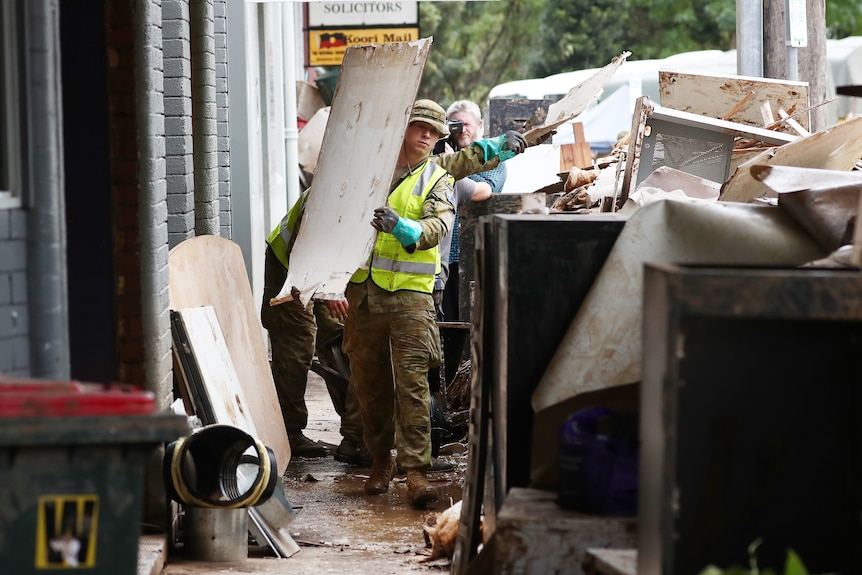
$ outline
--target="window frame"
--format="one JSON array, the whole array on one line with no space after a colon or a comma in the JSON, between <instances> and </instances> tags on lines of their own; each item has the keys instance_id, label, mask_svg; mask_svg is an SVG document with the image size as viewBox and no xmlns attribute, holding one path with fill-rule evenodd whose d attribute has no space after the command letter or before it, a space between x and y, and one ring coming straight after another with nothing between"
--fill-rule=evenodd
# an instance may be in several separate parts
<instances>
[{"instance_id":1,"label":"window frame","mask_svg":"<svg viewBox=\"0 0 862 575\"><path fill-rule=\"evenodd\" d=\"M20 96L21 84L19 44L17 1L13 0L0 0L0 116L0 179L0 209L22 208L24 196L22 171L23 161L22 147L24 143L22 128L22 112Z\"/></svg>"}]
</instances>

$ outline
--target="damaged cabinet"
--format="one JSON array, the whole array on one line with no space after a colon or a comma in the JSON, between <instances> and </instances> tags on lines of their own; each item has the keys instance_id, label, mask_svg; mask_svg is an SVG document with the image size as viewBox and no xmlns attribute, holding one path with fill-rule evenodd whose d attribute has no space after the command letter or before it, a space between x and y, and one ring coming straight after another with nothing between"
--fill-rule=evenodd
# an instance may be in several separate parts
<instances>
[{"instance_id":1,"label":"damaged cabinet","mask_svg":"<svg viewBox=\"0 0 862 575\"><path fill-rule=\"evenodd\" d=\"M749 545L760 538L756 553L759 568L783 572L787 550L796 552L810 573L862 573L862 530L859 519L862 509L862 333L862 276L856 271L695 267L649 264L645 266L639 534L639 572L668 575L700 573L707 566L749 565Z\"/></svg>"}]
</instances>

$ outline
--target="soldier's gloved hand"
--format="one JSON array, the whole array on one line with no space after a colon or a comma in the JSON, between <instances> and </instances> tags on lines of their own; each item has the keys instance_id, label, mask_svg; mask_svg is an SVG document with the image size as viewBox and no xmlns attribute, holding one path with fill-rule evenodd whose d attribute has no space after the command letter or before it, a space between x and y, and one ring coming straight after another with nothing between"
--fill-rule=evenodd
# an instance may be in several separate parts
<instances>
[{"instance_id":1,"label":"soldier's gloved hand","mask_svg":"<svg viewBox=\"0 0 862 575\"><path fill-rule=\"evenodd\" d=\"M482 149L484 153L484 162L487 162L496 157L502 162L512 158L526 149L527 145L526 141L522 135L514 130L510 130L506 134L492 138L479 140L473 143L473 146Z\"/></svg>"},{"instance_id":2,"label":"soldier's gloved hand","mask_svg":"<svg viewBox=\"0 0 862 575\"><path fill-rule=\"evenodd\" d=\"M505 139L504 150L512 152L516 155L524 152L527 147L527 142L521 133L514 130L508 130L505 135Z\"/></svg>"},{"instance_id":3,"label":"soldier's gloved hand","mask_svg":"<svg viewBox=\"0 0 862 575\"><path fill-rule=\"evenodd\" d=\"M396 211L389 206L375 209L374 214L374 218L372 221L372 226L380 232L392 233L397 224L400 219L400 217Z\"/></svg>"},{"instance_id":4,"label":"soldier's gloved hand","mask_svg":"<svg viewBox=\"0 0 862 575\"><path fill-rule=\"evenodd\" d=\"M374 218L371 223L374 228L381 232L390 233L406 248L412 253L415 249L415 245L422 233L422 229L419 223L409 219L400 217L395 210L388 206L375 209Z\"/></svg>"},{"instance_id":5,"label":"soldier's gloved hand","mask_svg":"<svg viewBox=\"0 0 862 575\"><path fill-rule=\"evenodd\" d=\"M553 130L543 135L539 137L538 137L533 145L539 145L545 142L554 136L557 132L556 130Z\"/></svg>"}]
</instances>

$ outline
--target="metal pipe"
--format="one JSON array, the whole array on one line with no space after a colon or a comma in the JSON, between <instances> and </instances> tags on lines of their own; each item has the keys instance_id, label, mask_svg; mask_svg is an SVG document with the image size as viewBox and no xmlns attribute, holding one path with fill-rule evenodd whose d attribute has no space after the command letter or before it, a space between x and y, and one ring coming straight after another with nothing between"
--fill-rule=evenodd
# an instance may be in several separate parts
<instances>
[{"instance_id":1,"label":"metal pipe","mask_svg":"<svg viewBox=\"0 0 862 575\"><path fill-rule=\"evenodd\" d=\"M168 289L168 252L166 174L164 128L164 85L161 29L162 21L161 5L151 0L136 0L134 12L134 77L136 88L135 118L139 136L138 149L139 156L138 173L138 221L140 242L141 314L144 358L143 365L147 387L157 394L157 408L164 409L170 404L172 372Z\"/></svg>"},{"instance_id":2,"label":"metal pipe","mask_svg":"<svg viewBox=\"0 0 862 575\"><path fill-rule=\"evenodd\" d=\"M294 40L296 33L294 14L295 7L294 3L283 3L281 7L283 32L282 37L284 77L285 111L285 146L287 185L287 204L288 208L298 200L300 192L299 187L298 130L296 121L297 117L296 84L297 79L296 74L294 49L295 45Z\"/></svg>"},{"instance_id":3,"label":"metal pipe","mask_svg":"<svg viewBox=\"0 0 862 575\"><path fill-rule=\"evenodd\" d=\"M755 77L763 77L764 70L763 23L763 0L736 0L736 7L737 21L736 25L737 49L737 70L740 75Z\"/></svg>"},{"instance_id":4,"label":"metal pipe","mask_svg":"<svg viewBox=\"0 0 862 575\"><path fill-rule=\"evenodd\" d=\"M38 0L19 4L25 10L27 34L29 38L26 63L28 69L26 91L30 109L27 116L29 123L27 222L28 228L26 239L30 352L30 375L37 378L68 379L71 372L69 342L68 295L64 190L62 120L62 79L60 59L59 18L59 0Z\"/></svg>"},{"instance_id":5,"label":"metal pipe","mask_svg":"<svg viewBox=\"0 0 862 575\"><path fill-rule=\"evenodd\" d=\"M219 235L219 212L217 170L218 166L217 137L217 123L214 10L211 0L190 0L190 31L192 50L192 100L193 122L193 147L195 214L195 235Z\"/></svg>"}]
</instances>

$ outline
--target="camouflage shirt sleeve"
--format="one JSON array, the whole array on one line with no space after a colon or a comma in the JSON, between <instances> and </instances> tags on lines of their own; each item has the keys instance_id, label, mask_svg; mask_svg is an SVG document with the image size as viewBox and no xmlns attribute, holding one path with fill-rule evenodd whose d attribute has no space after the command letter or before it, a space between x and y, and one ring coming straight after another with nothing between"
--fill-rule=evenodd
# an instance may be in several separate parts
<instances>
[{"instance_id":1,"label":"camouflage shirt sleeve","mask_svg":"<svg viewBox=\"0 0 862 575\"><path fill-rule=\"evenodd\" d=\"M448 174L440 178L429 193L422 205L422 216L419 222L422 228L422 233L416 243L417 249L426 250L438 245L442 239L453 227L455 218L453 179Z\"/></svg>"},{"instance_id":2,"label":"camouflage shirt sleeve","mask_svg":"<svg viewBox=\"0 0 862 575\"><path fill-rule=\"evenodd\" d=\"M478 146L473 145L455 152L444 153L432 158L439 165L445 169L457 180L461 179L470 175L490 170L500 165L500 161L498 157L494 157L487 162L484 161L484 151Z\"/></svg>"}]
</instances>

